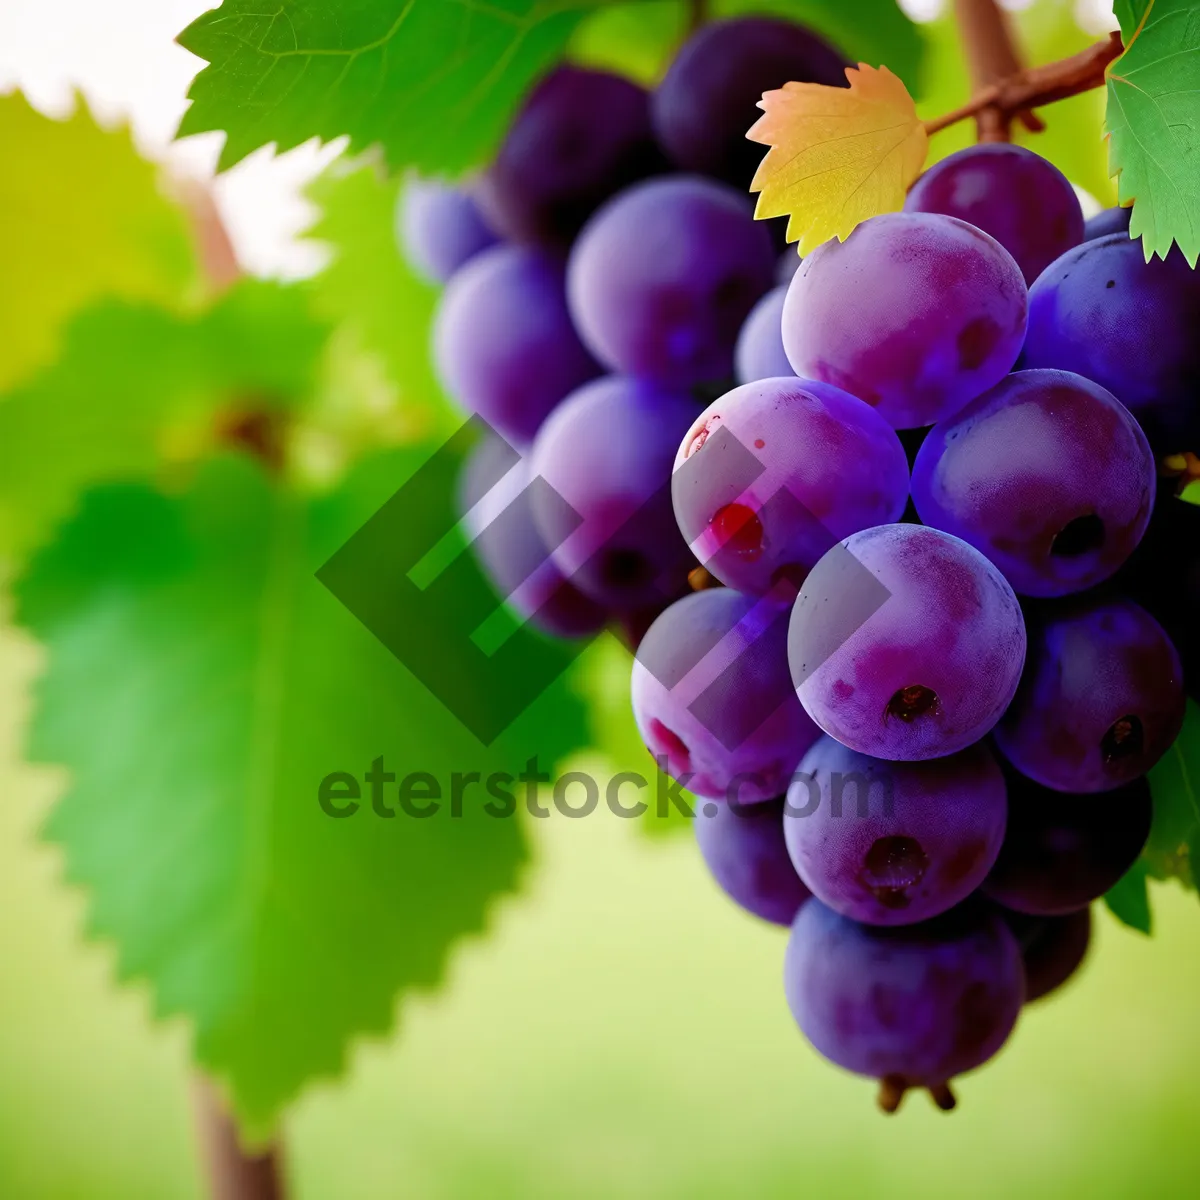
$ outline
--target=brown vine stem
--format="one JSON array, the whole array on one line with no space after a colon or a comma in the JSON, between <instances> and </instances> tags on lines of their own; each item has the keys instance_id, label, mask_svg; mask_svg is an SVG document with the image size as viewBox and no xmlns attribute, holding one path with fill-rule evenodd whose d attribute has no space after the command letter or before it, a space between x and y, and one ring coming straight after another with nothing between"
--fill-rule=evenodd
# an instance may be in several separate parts
<instances>
[{"instance_id":1,"label":"brown vine stem","mask_svg":"<svg viewBox=\"0 0 1200 1200\"><path fill-rule=\"evenodd\" d=\"M195 1085L195 1106L197 1130L210 1183L210 1193L215 1200L281 1200L285 1194L277 1153L273 1148L260 1154L249 1153L241 1144L236 1127L210 1083L200 1078Z\"/></svg>"},{"instance_id":2,"label":"brown vine stem","mask_svg":"<svg viewBox=\"0 0 1200 1200\"><path fill-rule=\"evenodd\" d=\"M1042 66L1025 69L982 89L965 105L925 124L925 132L931 135L964 119L975 117L986 110L996 111L1002 121L1009 122L1022 112L1096 88L1104 84L1106 68L1121 54L1123 49L1119 33L1114 32L1108 40L1096 43L1073 56Z\"/></svg>"},{"instance_id":3,"label":"brown vine stem","mask_svg":"<svg viewBox=\"0 0 1200 1200\"><path fill-rule=\"evenodd\" d=\"M687 17L686 28L688 36L694 33L709 20L710 15L709 8L709 0L687 0Z\"/></svg>"},{"instance_id":4,"label":"brown vine stem","mask_svg":"<svg viewBox=\"0 0 1200 1200\"><path fill-rule=\"evenodd\" d=\"M955 18L971 78L972 90L976 93L1020 73L1025 67L1009 17L995 0L955 0ZM1005 113L993 106L986 106L976 116L978 142L1006 142L1011 140L1011 121L1014 116L1034 132L1045 128L1039 118L1028 109L1012 114Z\"/></svg>"}]
</instances>

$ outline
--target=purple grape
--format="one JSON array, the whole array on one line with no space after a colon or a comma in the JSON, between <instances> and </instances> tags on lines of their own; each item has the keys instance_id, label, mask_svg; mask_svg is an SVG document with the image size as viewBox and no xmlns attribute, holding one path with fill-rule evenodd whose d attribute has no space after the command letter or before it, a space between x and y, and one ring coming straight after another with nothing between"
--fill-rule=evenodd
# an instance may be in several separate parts
<instances>
[{"instance_id":1,"label":"purple grape","mask_svg":"<svg viewBox=\"0 0 1200 1200\"><path fill-rule=\"evenodd\" d=\"M633 82L610 73L560 65L537 84L514 121L482 183L482 199L496 227L512 239L566 249L595 209L622 188L666 167L651 128L648 93Z\"/></svg>"},{"instance_id":2,"label":"purple grape","mask_svg":"<svg viewBox=\"0 0 1200 1200\"><path fill-rule=\"evenodd\" d=\"M474 198L462 188L440 180L411 177L402 190L397 209L397 238L411 267L429 281L444 283L469 260L496 243L497 238L484 219Z\"/></svg>"},{"instance_id":3,"label":"purple grape","mask_svg":"<svg viewBox=\"0 0 1200 1200\"><path fill-rule=\"evenodd\" d=\"M1200 506L1178 499L1167 486L1160 489L1146 536L1114 581L1122 592L1148 610L1163 627L1180 655L1186 692L1194 699L1200 700L1200 600Z\"/></svg>"},{"instance_id":4,"label":"purple grape","mask_svg":"<svg viewBox=\"0 0 1200 1200\"><path fill-rule=\"evenodd\" d=\"M545 542L536 529L533 516L533 499L538 488L532 487L527 460L514 460L515 452L499 439L489 439L476 448L464 465L460 488L460 506L476 557L498 593L513 611L544 632L561 637L581 637L601 630L607 622L607 610L569 584L553 562Z\"/></svg>"},{"instance_id":5,"label":"purple grape","mask_svg":"<svg viewBox=\"0 0 1200 1200\"><path fill-rule=\"evenodd\" d=\"M1084 241L1091 241L1116 233L1128 234L1132 212L1132 206L1127 207L1115 207L1107 209L1086 221L1084 232Z\"/></svg>"},{"instance_id":6,"label":"purple grape","mask_svg":"<svg viewBox=\"0 0 1200 1200\"><path fill-rule=\"evenodd\" d=\"M652 119L661 144L680 168L720 178L743 190L748 189L764 150L747 141L746 132L761 114L756 106L764 93L791 81L847 87L845 68L852 63L817 35L794 23L762 16L708 23L691 36L678 53L652 98Z\"/></svg>"},{"instance_id":7,"label":"purple grape","mask_svg":"<svg viewBox=\"0 0 1200 1200\"><path fill-rule=\"evenodd\" d=\"M1007 804L1003 774L989 750L979 744L950 757L919 763L886 763L855 752L824 736L804 756L788 793L784 824L786 843L794 865L807 887L825 904L852 920L878 925L907 925L934 917L962 901L981 884L994 863L1004 837Z\"/></svg>"},{"instance_id":8,"label":"purple grape","mask_svg":"<svg viewBox=\"0 0 1200 1200\"><path fill-rule=\"evenodd\" d=\"M820 734L795 697L786 666L788 607L769 600L759 600L722 587L690 594L672 605L654 622L640 644L633 668L631 689L634 717L650 754L666 760L666 771L696 795L746 804L781 796L798 762Z\"/></svg>"},{"instance_id":9,"label":"purple grape","mask_svg":"<svg viewBox=\"0 0 1200 1200\"><path fill-rule=\"evenodd\" d=\"M1049 266L1030 291L1029 328L1024 351L1024 365L1074 371L1105 387L1136 415L1156 453L1167 454L1200 448L1200 337L1200 275L1191 269L1176 246L1166 258L1145 262L1141 242L1121 232L1079 245Z\"/></svg>"},{"instance_id":10,"label":"purple grape","mask_svg":"<svg viewBox=\"0 0 1200 1200\"><path fill-rule=\"evenodd\" d=\"M1170 749L1182 726L1185 704L1180 657L1161 626L1146 611L1128 600L1086 599L1044 612L1029 627L1029 661L1013 704L995 730L997 745L1016 770L1051 789L1072 793L1090 793L1111 790L1146 773Z\"/></svg>"},{"instance_id":11,"label":"purple grape","mask_svg":"<svg viewBox=\"0 0 1200 1200\"><path fill-rule=\"evenodd\" d=\"M737 341L735 353L735 374L738 382L744 384L777 377L793 377L794 373L783 349L781 325L783 307L787 292L787 285L781 285L766 294L753 308L743 325Z\"/></svg>"},{"instance_id":12,"label":"purple grape","mask_svg":"<svg viewBox=\"0 0 1200 1200\"><path fill-rule=\"evenodd\" d=\"M794 607L789 638L790 669L804 707L825 732L852 749L884 760L915 761L950 755L978 741L994 727L1018 688L1026 647L1024 621L1014 592L997 569L967 543L936 530L914 525L887 525L850 536L822 559L806 580Z\"/></svg>"},{"instance_id":13,"label":"purple grape","mask_svg":"<svg viewBox=\"0 0 1200 1200\"><path fill-rule=\"evenodd\" d=\"M1009 823L1003 846L983 889L990 898L1014 911L1037 915L1057 915L1082 909L1113 887L1138 858L1148 838L1152 819L1150 787L1143 778L1110 792L1084 797L1058 793L1009 772Z\"/></svg>"},{"instance_id":14,"label":"purple grape","mask_svg":"<svg viewBox=\"0 0 1200 1200\"><path fill-rule=\"evenodd\" d=\"M600 369L577 337L566 305L563 267L542 252L511 246L498 246L482 253L455 275L443 293L434 326L434 355L444 388L469 412L480 414L494 429L522 447L531 441L547 415L568 393L598 374Z\"/></svg>"},{"instance_id":15,"label":"purple grape","mask_svg":"<svg viewBox=\"0 0 1200 1200\"><path fill-rule=\"evenodd\" d=\"M952 1107L955 1101L947 1085L951 1079L983 1064L1000 1050L1016 1023L1024 997L1024 976L1019 946L1000 916L985 905L966 905L930 922L895 929L856 924L814 899L802 906L794 922L785 957L784 982L788 1006L801 1030L818 1052L841 1068L881 1081L880 1105L887 1111L895 1111L906 1088L929 1087L940 1107Z\"/></svg>"},{"instance_id":16,"label":"purple grape","mask_svg":"<svg viewBox=\"0 0 1200 1200\"><path fill-rule=\"evenodd\" d=\"M1001 909L1001 915L1020 944L1026 979L1026 1005L1042 999L1064 985L1081 967L1089 948L1092 924L1090 908L1084 907L1073 912L1054 916L1037 916Z\"/></svg>"},{"instance_id":17,"label":"purple grape","mask_svg":"<svg viewBox=\"0 0 1200 1200\"><path fill-rule=\"evenodd\" d=\"M749 805L705 805L697 811L695 822L696 838L704 861L719 886L738 904L750 913L767 921L786 926L791 925L800 907L811 895L796 873L789 858L783 835L782 798Z\"/></svg>"},{"instance_id":18,"label":"purple grape","mask_svg":"<svg viewBox=\"0 0 1200 1200\"><path fill-rule=\"evenodd\" d=\"M950 419L934 427L917 455L911 490L922 521L966 540L998 566L1017 593L1032 596L1059 596L1088 588L1111 576L1135 549L1149 523L1156 487L1156 464L1144 435L1131 413L1104 389L1082 377L1061 371L1026 370L1011 375Z\"/></svg>"},{"instance_id":19,"label":"purple grape","mask_svg":"<svg viewBox=\"0 0 1200 1200\"><path fill-rule=\"evenodd\" d=\"M559 569L576 587L609 606L623 609L641 607L686 591L688 572L695 564L673 520L669 480L674 449L696 413L697 403L686 393L622 375L599 379L575 391L552 413L540 431L532 449L531 472L550 486L534 500L534 517Z\"/></svg>"},{"instance_id":20,"label":"purple grape","mask_svg":"<svg viewBox=\"0 0 1200 1200\"><path fill-rule=\"evenodd\" d=\"M806 380L775 378L737 387L713 403L695 420L678 450L673 477L674 506L679 526L696 556L722 583L761 595L783 582L798 586L809 570L838 539L871 526L896 520L904 510L908 489L908 464L896 433L867 405L834 387Z\"/></svg>"},{"instance_id":21,"label":"purple grape","mask_svg":"<svg viewBox=\"0 0 1200 1200\"><path fill-rule=\"evenodd\" d=\"M773 285L775 258L767 230L754 221L749 198L713 181L684 176L652 180L629 189L604 206L584 228L570 258L568 284L571 310L581 335L596 356L613 369L682 386L724 378L731 374L737 334L755 302Z\"/></svg>"},{"instance_id":22,"label":"purple grape","mask_svg":"<svg viewBox=\"0 0 1200 1200\"><path fill-rule=\"evenodd\" d=\"M861 223L845 241L827 241L805 258L789 288L782 324L785 349L797 376L833 383L872 405L894 428L914 428L945 419L1002 379L1016 362L1026 330L1027 291L1017 264L996 240L968 223L939 214L902 212L880 215Z\"/></svg>"},{"instance_id":23,"label":"purple grape","mask_svg":"<svg viewBox=\"0 0 1200 1200\"><path fill-rule=\"evenodd\" d=\"M939 213L962 219L992 235L1012 256L1030 285L1045 267L1084 238L1084 220L1079 201L1069 181L1053 164L1028 149L1011 144L997 143L971 146L949 156L925 172L912 187L904 205L905 211Z\"/></svg>"}]
</instances>

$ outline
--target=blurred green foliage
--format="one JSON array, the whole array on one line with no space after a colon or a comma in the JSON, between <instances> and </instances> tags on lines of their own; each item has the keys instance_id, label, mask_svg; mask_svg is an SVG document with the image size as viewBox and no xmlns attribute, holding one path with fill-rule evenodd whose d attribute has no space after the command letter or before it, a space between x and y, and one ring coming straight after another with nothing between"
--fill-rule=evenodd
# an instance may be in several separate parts
<instances>
[{"instance_id":1,"label":"blurred green foliage","mask_svg":"<svg viewBox=\"0 0 1200 1200\"><path fill-rule=\"evenodd\" d=\"M88 302L103 296L177 306L200 287L200 277L184 211L161 194L158 168L138 157L127 129L105 130L98 125L81 97L70 120L52 120L35 111L19 92L0 97L0 147L5 158L0 173L0 331L0 394L52 360L59 347L63 321Z\"/></svg>"}]
</instances>

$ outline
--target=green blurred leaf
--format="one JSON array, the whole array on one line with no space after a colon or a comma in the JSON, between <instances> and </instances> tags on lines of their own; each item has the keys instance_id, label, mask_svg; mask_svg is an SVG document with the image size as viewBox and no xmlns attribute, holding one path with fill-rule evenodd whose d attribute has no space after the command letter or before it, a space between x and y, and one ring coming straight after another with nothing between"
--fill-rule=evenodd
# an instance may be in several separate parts
<instances>
[{"instance_id":1,"label":"green blurred leaf","mask_svg":"<svg viewBox=\"0 0 1200 1200\"><path fill-rule=\"evenodd\" d=\"M1104 897L1106 906L1125 925L1147 935L1152 934L1152 918L1149 901L1147 875L1147 867L1139 860Z\"/></svg>"},{"instance_id":2,"label":"green blurred leaf","mask_svg":"<svg viewBox=\"0 0 1200 1200\"><path fill-rule=\"evenodd\" d=\"M1165 257L1175 241L1193 268L1200 253L1200 27L1194 0L1116 0L1114 11L1119 21L1126 52L1108 69L1106 125L1110 138L1110 170L1118 179L1120 203L1133 205L1130 234L1141 239L1147 260L1155 254Z\"/></svg>"},{"instance_id":3,"label":"green blurred leaf","mask_svg":"<svg viewBox=\"0 0 1200 1200\"><path fill-rule=\"evenodd\" d=\"M0 296L0 391L6 390L52 359L58 347L60 326L71 314L102 296L177 304L199 286L199 272L185 215L160 193L157 168L138 156L127 128L104 131L79 99L75 114L62 122L41 115L18 93L0 97L0 146L5 157L0 175L0 257L5 280Z\"/></svg>"},{"instance_id":4,"label":"green blurred leaf","mask_svg":"<svg viewBox=\"0 0 1200 1200\"><path fill-rule=\"evenodd\" d=\"M76 317L66 330L60 360L0 401L0 553L23 552L43 539L90 485L111 479L148 477L165 461L194 459L211 448L217 437L217 418L254 414L273 407L294 405L310 391L329 329L311 315L305 295L295 288L244 280L204 313L189 316L115 300L103 301Z\"/></svg>"},{"instance_id":5,"label":"green blurred leaf","mask_svg":"<svg viewBox=\"0 0 1200 1200\"><path fill-rule=\"evenodd\" d=\"M312 183L306 193L322 213L307 235L328 243L333 256L329 265L305 285L311 293L315 310L331 320L350 326L363 348L377 356L384 366L407 424L423 435L433 430L449 433L464 419L449 406L433 372L430 329L438 292L410 271L396 243L395 216L401 185L396 179L388 180L372 163L338 161Z\"/></svg>"},{"instance_id":6,"label":"green blurred leaf","mask_svg":"<svg viewBox=\"0 0 1200 1200\"><path fill-rule=\"evenodd\" d=\"M271 10L255 0L224 0L220 7L201 16L178 37L181 45L210 64L198 74L189 93L193 103L181 122L179 137L217 129L227 131L219 167L229 168L257 148L270 143L283 152L315 137L328 141L347 134L354 151L379 143L391 168L412 164L428 171L458 171L480 161L498 139L528 84L557 58L583 15L605 0L357 0L332 5L326 0L282 0Z\"/></svg>"},{"instance_id":7,"label":"green blurred leaf","mask_svg":"<svg viewBox=\"0 0 1200 1200\"><path fill-rule=\"evenodd\" d=\"M422 456L408 450L365 463L334 493L311 503L272 484L248 458L213 459L186 492L170 498L136 483L98 488L15 587L18 617L49 649L30 744L31 757L70 768L70 789L52 813L46 833L64 849L68 879L88 889L90 936L115 940L120 978L149 981L159 1017L189 1016L199 1064L224 1083L246 1132L260 1138L307 1081L341 1072L353 1038L391 1029L398 992L438 985L455 941L486 926L493 899L515 886L526 852L520 822L484 816L479 785L467 789L459 816L449 806L452 773L521 767L535 749L543 768L583 741L580 708L560 681L486 752L315 579L313 572L387 498ZM443 787L443 807L432 819L375 816L364 784L361 810L350 819L331 819L318 804L320 782L334 771L362 776L379 757L398 776L430 771ZM397 784L387 787L384 804L396 808Z\"/></svg>"},{"instance_id":8,"label":"green blurred leaf","mask_svg":"<svg viewBox=\"0 0 1200 1200\"><path fill-rule=\"evenodd\" d=\"M627 75L648 87L654 87L686 34L687 10L681 0L626 0L607 4L590 15L582 22L569 44L569 55L573 61Z\"/></svg>"},{"instance_id":9,"label":"green blurred leaf","mask_svg":"<svg viewBox=\"0 0 1200 1200\"><path fill-rule=\"evenodd\" d=\"M714 0L713 11L718 17L753 13L769 13L783 16L807 25L828 37L850 58L877 67L884 64L913 90L921 77L925 42L922 32L893 0L777 0Z\"/></svg>"},{"instance_id":10,"label":"green blurred leaf","mask_svg":"<svg viewBox=\"0 0 1200 1200\"><path fill-rule=\"evenodd\" d=\"M1152 877L1160 879L1175 878L1191 889L1197 886L1192 865L1200 851L1200 707L1189 700L1183 729L1174 746L1149 775L1154 805L1154 820L1143 858Z\"/></svg>"}]
</instances>

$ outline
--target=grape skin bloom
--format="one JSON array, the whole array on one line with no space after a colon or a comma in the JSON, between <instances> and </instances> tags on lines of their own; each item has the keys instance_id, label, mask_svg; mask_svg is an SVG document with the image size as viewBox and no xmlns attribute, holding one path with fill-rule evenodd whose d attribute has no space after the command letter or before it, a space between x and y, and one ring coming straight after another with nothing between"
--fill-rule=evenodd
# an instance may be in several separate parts
<instances>
[{"instance_id":1,"label":"grape skin bloom","mask_svg":"<svg viewBox=\"0 0 1200 1200\"><path fill-rule=\"evenodd\" d=\"M793 610L788 650L792 674L805 709L822 729L844 745L874 758L912 762L952 754L980 740L996 725L1017 691L1026 652L1025 624L1016 596L998 569L967 543L935 529L903 524L878 527L853 535L824 557L804 583ZM863 610L863 595L879 589L881 603ZM847 629L847 614L858 614Z\"/></svg>"},{"instance_id":2,"label":"grape skin bloom","mask_svg":"<svg viewBox=\"0 0 1200 1200\"><path fill-rule=\"evenodd\" d=\"M946 419L1003 378L1017 361L1026 332L1027 290L1018 265L996 240L967 222L939 214L902 212L881 215L862 222L844 242L828 240L804 259L789 288L782 323L784 347L798 377L825 381L846 390L874 407L895 429L916 428Z\"/></svg>"}]
</instances>

